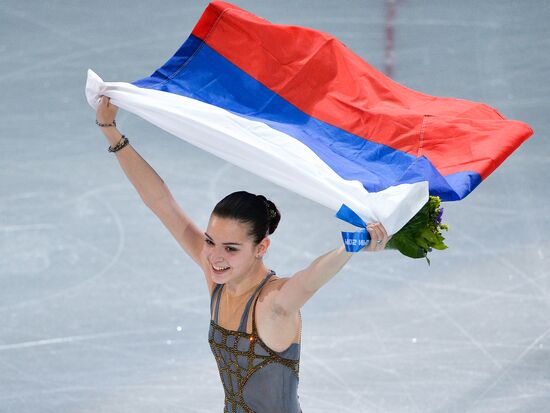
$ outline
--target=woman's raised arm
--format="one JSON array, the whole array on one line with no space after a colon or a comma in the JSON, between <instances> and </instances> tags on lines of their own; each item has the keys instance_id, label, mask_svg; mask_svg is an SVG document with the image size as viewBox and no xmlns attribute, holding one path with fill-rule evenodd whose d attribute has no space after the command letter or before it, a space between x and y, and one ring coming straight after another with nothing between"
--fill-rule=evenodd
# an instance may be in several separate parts
<instances>
[{"instance_id":1,"label":"woman's raised arm","mask_svg":"<svg viewBox=\"0 0 550 413\"><path fill-rule=\"evenodd\" d=\"M202 268L200 254L204 240L204 235L179 206L165 183L152 167L138 154L130 144L115 152L118 161L125 174L136 189L139 195L147 207L152 210L191 258ZM109 102L108 98L103 95L97 108L96 117L97 121L104 124L113 124L118 108ZM100 127L109 142L112 148L120 141L122 135L115 126L110 127ZM207 283L211 282L207 277Z\"/></svg>"},{"instance_id":2,"label":"woman's raised arm","mask_svg":"<svg viewBox=\"0 0 550 413\"><path fill-rule=\"evenodd\" d=\"M135 151L131 145L128 145L118 151L114 152L124 172L137 191L144 203L148 206L167 196L169 192L164 182L149 164ZM96 118L99 123L112 125L116 115L118 107L110 103L109 98L102 96L96 112ZM113 148L121 139L122 135L115 126L111 126L100 128Z\"/></svg>"},{"instance_id":3,"label":"woman's raised arm","mask_svg":"<svg viewBox=\"0 0 550 413\"><path fill-rule=\"evenodd\" d=\"M277 292L273 299L272 311L277 314L287 316L297 313L302 306L326 283L339 272L354 254L346 251L343 245L326 253L317 258L306 268L294 274ZM371 237L371 241L362 251L372 252L377 251L382 251L385 247L389 239L386 231L381 223L372 223L367 225L367 229Z\"/></svg>"}]
</instances>

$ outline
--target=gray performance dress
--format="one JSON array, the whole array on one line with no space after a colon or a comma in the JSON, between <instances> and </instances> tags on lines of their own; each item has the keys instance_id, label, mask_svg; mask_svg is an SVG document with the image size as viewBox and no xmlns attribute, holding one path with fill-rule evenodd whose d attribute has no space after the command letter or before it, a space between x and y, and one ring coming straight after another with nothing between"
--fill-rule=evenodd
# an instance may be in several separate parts
<instances>
[{"instance_id":1,"label":"gray performance dress","mask_svg":"<svg viewBox=\"0 0 550 413\"><path fill-rule=\"evenodd\" d=\"M284 352L277 352L272 350L262 341L257 332L255 320L255 307L261 289L275 272L271 270L257 288L248 301L240 321L238 331L225 329L217 324L221 291L225 284L219 284L215 286L211 299L211 316L215 297L217 297L214 319L211 319L208 340L217 363L225 394L225 402L224 413L301 413L297 392L299 377L299 365L300 343L292 343ZM252 318L252 334L246 332L248 313L254 299Z\"/></svg>"}]
</instances>

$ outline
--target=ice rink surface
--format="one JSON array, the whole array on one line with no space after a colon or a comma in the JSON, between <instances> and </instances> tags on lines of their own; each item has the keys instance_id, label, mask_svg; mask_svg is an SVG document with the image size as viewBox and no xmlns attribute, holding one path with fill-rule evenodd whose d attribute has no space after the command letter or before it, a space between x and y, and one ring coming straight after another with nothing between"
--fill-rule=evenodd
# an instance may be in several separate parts
<instances>
[{"instance_id":1,"label":"ice rink surface","mask_svg":"<svg viewBox=\"0 0 550 413\"><path fill-rule=\"evenodd\" d=\"M134 81L150 74L183 44L208 2L204 1L0 1L0 278L0 413L57 413L222 412L224 391L208 344L209 296L201 272L142 201L123 173L94 122L95 114L83 97L87 68L95 70L105 81ZM431 254L432 265L394 253L358 254L302 308L303 324L299 395L304 413L340 412L439 413L543 413L550 412L550 225L549 221L550 111L550 1L451 1L241 1L234 3L274 23L306 26L332 33L366 61L408 87L434 95L462 98L487 103L509 118L527 121L536 132L464 201L444 204L448 250ZM314 258L340 245L341 222L327 209L204 152L122 110L116 118L121 131L166 182L182 207L203 229L216 202L230 192L243 189L270 197L283 213L265 262L281 276L289 276L308 265Z\"/></svg>"}]
</instances>

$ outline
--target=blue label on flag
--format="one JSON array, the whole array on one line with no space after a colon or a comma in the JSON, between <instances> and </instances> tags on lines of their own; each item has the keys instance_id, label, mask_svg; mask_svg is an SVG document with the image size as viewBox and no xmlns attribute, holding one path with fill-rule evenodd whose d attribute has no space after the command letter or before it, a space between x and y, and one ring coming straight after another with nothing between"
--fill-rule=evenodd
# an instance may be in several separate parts
<instances>
[{"instance_id":1,"label":"blue label on flag","mask_svg":"<svg viewBox=\"0 0 550 413\"><path fill-rule=\"evenodd\" d=\"M370 235L366 229L367 224L351 209L347 205L343 204L342 205L335 216L355 226L362 228L362 231L350 232L342 231L342 237L347 252L357 252L370 243Z\"/></svg>"}]
</instances>

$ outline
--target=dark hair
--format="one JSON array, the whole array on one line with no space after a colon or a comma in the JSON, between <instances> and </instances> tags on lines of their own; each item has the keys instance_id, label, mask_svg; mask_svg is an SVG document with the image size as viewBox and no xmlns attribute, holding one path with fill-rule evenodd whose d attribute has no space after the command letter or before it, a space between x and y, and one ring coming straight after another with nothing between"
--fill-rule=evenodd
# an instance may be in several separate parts
<instances>
[{"instance_id":1,"label":"dark hair","mask_svg":"<svg viewBox=\"0 0 550 413\"><path fill-rule=\"evenodd\" d=\"M217 203L211 214L223 218L237 219L240 222L250 224L250 229L248 234L253 240L254 244L259 244L264 237L273 233L277 227L281 217L280 213L273 202L267 199L262 195L257 195L244 191L238 191L230 194Z\"/></svg>"}]
</instances>

